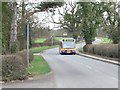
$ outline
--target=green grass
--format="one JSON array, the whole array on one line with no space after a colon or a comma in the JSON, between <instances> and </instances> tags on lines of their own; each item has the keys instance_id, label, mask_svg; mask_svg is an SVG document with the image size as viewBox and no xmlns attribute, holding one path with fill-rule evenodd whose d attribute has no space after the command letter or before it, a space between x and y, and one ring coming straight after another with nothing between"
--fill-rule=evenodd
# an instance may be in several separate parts
<instances>
[{"instance_id":1,"label":"green grass","mask_svg":"<svg viewBox=\"0 0 120 90\"><path fill-rule=\"evenodd\" d=\"M51 70L49 66L42 56L38 55L34 55L34 59L31 64L29 68L27 70L29 74L33 76L38 75L42 75L50 72Z\"/></svg>"},{"instance_id":2,"label":"green grass","mask_svg":"<svg viewBox=\"0 0 120 90\"><path fill-rule=\"evenodd\" d=\"M40 47L36 47L31 49L33 53L38 53L44 50L56 47L57 46L44 46Z\"/></svg>"},{"instance_id":3,"label":"green grass","mask_svg":"<svg viewBox=\"0 0 120 90\"><path fill-rule=\"evenodd\" d=\"M62 37L57 37L54 39L59 41L65 38Z\"/></svg>"},{"instance_id":4,"label":"green grass","mask_svg":"<svg viewBox=\"0 0 120 90\"><path fill-rule=\"evenodd\" d=\"M42 43L47 39L45 38L40 38L33 41L35 43Z\"/></svg>"},{"instance_id":5,"label":"green grass","mask_svg":"<svg viewBox=\"0 0 120 90\"><path fill-rule=\"evenodd\" d=\"M107 38L103 38L102 41L102 43L107 44L108 43L112 43L112 40Z\"/></svg>"}]
</instances>

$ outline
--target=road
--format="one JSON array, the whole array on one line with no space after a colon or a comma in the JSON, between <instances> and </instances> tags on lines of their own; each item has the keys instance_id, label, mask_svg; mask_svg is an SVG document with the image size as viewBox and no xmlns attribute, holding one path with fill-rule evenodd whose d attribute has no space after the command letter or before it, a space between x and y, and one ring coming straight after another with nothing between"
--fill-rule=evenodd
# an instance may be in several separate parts
<instances>
[{"instance_id":1,"label":"road","mask_svg":"<svg viewBox=\"0 0 120 90\"><path fill-rule=\"evenodd\" d=\"M118 66L116 65L104 62L92 59L81 56L75 55L59 55L58 50L59 52L58 48L53 48L55 49L46 50L42 55L48 63L52 69L54 73L55 83L57 88L118 88ZM84 43L82 43L77 45L76 44L77 48L80 48L84 46ZM93 43L95 44L101 41L98 39Z\"/></svg>"},{"instance_id":2,"label":"road","mask_svg":"<svg viewBox=\"0 0 120 90\"><path fill-rule=\"evenodd\" d=\"M47 50L40 54L43 56L50 66L54 73L52 74L54 74L52 78L50 77L46 78L48 79L29 81L25 81L21 83L18 82L18 83L3 84L3 87L12 87L31 88L51 88L118 88L118 66L113 64L108 63L97 60L96 60L89 58L77 55L61 55L57 52L59 51L58 48L55 48ZM78 46L78 44L76 45L78 49L79 48L81 47L85 44L83 43L79 44ZM99 38L98 40L93 43L97 43L100 42Z\"/></svg>"}]
</instances>

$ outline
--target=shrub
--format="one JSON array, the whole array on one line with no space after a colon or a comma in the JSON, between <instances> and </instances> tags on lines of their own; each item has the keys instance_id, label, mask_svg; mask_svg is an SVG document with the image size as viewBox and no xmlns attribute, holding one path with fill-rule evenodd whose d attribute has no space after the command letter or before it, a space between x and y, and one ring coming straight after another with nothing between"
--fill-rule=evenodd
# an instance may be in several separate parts
<instances>
[{"instance_id":1,"label":"shrub","mask_svg":"<svg viewBox=\"0 0 120 90\"><path fill-rule=\"evenodd\" d=\"M53 44L52 42L52 38L49 38L44 41L45 42L39 43L35 43L31 46L33 47L37 47L46 46L59 45L59 41L53 38Z\"/></svg>"},{"instance_id":2,"label":"shrub","mask_svg":"<svg viewBox=\"0 0 120 90\"><path fill-rule=\"evenodd\" d=\"M120 43L119 41L118 48L118 55L120 59Z\"/></svg>"},{"instance_id":3,"label":"shrub","mask_svg":"<svg viewBox=\"0 0 120 90\"><path fill-rule=\"evenodd\" d=\"M91 44L88 44L83 47L84 52L88 52L88 49Z\"/></svg>"},{"instance_id":4,"label":"shrub","mask_svg":"<svg viewBox=\"0 0 120 90\"><path fill-rule=\"evenodd\" d=\"M59 45L60 43L61 42L55 39L53 39L54 41L53 45Z\"/></svg>"},{"instance_id":5,"label":"shrub","mask_svg":"<svg viewBox=\"0 0 120 90\"><path fill-rule=\"evenodd\" d=\"M91 45L87 46L88 50L86 51L88 52L100 55L105 56L118 58L119 57L118 52L118 44L100 44L96 45Z\"/></svg>"},{"instance_id":6,"label":"shrub","mask_svg":"<svg viewBox=\"0 0 120 90\"><path fill-rule=\"evenodd\" d=\"M20 51L16 54L22 57L22 60L26 67L28 66L27 57L27 50L22 50L24 51ZM34 57L32 51L29 51L29 63L31 63Z\"/></svg>"},{"instance_id":7,"label":"shrub","mask_svg":"<svg viewBox=\"0 0 120 90\"><path fill-rule=\"evenodd\" d=\"M110 44L107 51L108 51L110 57L118 57L116 58L120 57L118 55L118 44Z\"/></svg>"},{"instance_id":8,"label":"shrub","mask_svg":"<svg viewBox=\"0 0 120 90\"><path fill-rule=\"evenodd\" d=\"M46 40L43 44L45 46L51 46L52 44L52 39L50 38ZM59 41L55 39L53 39L53 45L59 45Z\"/></svg>"},{"instance_id":9,"label":"shrub","mask_svg":"<svg viewBox=\"0 0 120 90\"><path fill-rule=\"evenodd\" d=\"M101 50L99 50L99 45L94 45L94 54L97 54L101 55Z\"/></svg>"},{"instance_id":10,"label":"shrub","mask_svg":"<svg viewBox=\"0 0 120 90\"><path fill-rule=\"evenodd\" d=\"M92 46L94 47L94 53L97 54L106 56L107 50L108 45L106 44L98 44L100 45L96 45Z\"/></svg>"},{"instance_id":11,"label":"shrub","mask_svg":"<svg viewBox=\"0 0 120 90\"><path fill-rule=\"evenodd\" d=\"M92 44L90 44L86 46L87 50L87 52L91 53L95 53L93 52L94 48Z\"/></svg>"},{"instance_id":12,"label":"shrub","mask_svg":"<svg viewBox=\"0 0 120 90\"><path fill-rule=\"evenodd\" d=\"M109 56L109 48L110 48L109 44L101 44L100 47L101 51L101 55L106 56L110 57Z\"/></svg>"},{"instance_id":13,"label":"shrub","mask_svg":"<svg viewBox=\"0 0 120 90\"><path fill-rule=\"evenodd\" d=\"M92 44L88 44L83 47L84 52L94 53L94 46Z\"/></svg>"},{"instance_id":14,"label":"shrub","mask_svg":"<svg viewBox=\"0 0 120 90\"><path fill-rule=\"evenodd\" d=\"M27 77L26 68L22 61L22 58L20 56L16 55L2 55L2 59L1 62L2 60L2 65L0 70L2 71L2 80L6 81L13 80L18 80L16 79L20 80L28 78Z\"/></svg>"}]
</instances>

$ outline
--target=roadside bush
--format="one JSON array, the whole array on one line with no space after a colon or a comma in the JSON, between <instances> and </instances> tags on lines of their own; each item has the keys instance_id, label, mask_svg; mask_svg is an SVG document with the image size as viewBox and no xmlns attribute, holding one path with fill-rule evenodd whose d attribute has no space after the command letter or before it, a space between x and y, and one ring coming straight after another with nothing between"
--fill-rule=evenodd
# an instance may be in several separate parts
<instances>
[{"instance_id":1,"label":"roadside bush","mask_svg":"<svg viewBox=\"0 0 120 90\"><path fill-rule=\"evenodd\" d=\"M95 45L93 46L94 50L94 54L102 55L106 56L106 52L107 53L109 52L107 51L108 45L106 44L98 44L100 45Z\"/></svg>"},{"instance_id":2,"label":"roadside bush","mask_svg":"<svg viewBox=\"0 0 120 90\"><path fill-rule=\"evenodd\" d=\"M43 43L34 43L33 42L32 47L39 47L43 46Z\"/></svg>"},{"instance_id":3,"label":"roadside bush","mask_svg":"<svg viewBox=\"0 0 120 90\"><path fill-rule=\"evenodd\" d=\"M100 44L96 45L90 45L86 47L88 48L87 52L96 54L104 56L112 57L117 58L119 57L118 52L118 44Z\"/></svg>"},{"instance_id":4,"label":"roadside bush","mask_svg":"<svg viewBox=\"0 0 120 90\"><path fill-rule=\"evenodd\" d=\"M110 44L108 50L108 54L109 52L108 56L111 57L117 57L118 58L119 57L118 52L118 44Z\"/></svg>"},{"instance_id":5,"label":"roadside bush","mask_svg":"<svg viewBox=\"0 0 120 90\"><path fill-rule=\"evenodd\" d=\"M52 44L52 39L50 38L46 40L43 44L45 46L51 46ZM59 45L59 41L54 39L53 40L53 45Z\"/></svg>"},{"instance_id":6,"label":"roadside bush","mask_svg":"<svg viewBox=\"0 0 120 90\"><path fill-rule=\"evenodd\" d=\"M50 38L46 39L43 43L35 43L31 46L33 47L37 47L46 46L52 46L52 44L55 45L59 45L59 41L55 39L53 39L53 44L52 42L52 38Z\"/></svg>"},{"instance_id":7,"label":"roadside bush","mask_svg":"<svg viewBox=\"0 0 120 90\"><path fill-rule=\"evenodd\" d=\"M20 80L28 78L27 77L26 68L23 62L22 63L22 58L20 56L16 55L2 55L2 61L1 59L2 63L2 66L0 68L0 72L1 70L0 74L2 71L2 80L6 81L13 80Z\"/></svg>"},{"instance_id":8,"label":"roadside bush","mask_svg":"<svg viewBox=\"0 0 120 90\"><path fill-rule=\"evenodd\" d=\"M2 55L0 55L0 80L2 80Z\"/></svg>"},{"instance_id":9,"label":"roadside bush","mask_svg":"<svg viewBox=\"0 0 120 90\"><path fill-rule=\"evenodd\" d=\"M94 53L93 49L94 51L93 47L94 48L92 44L90 44L86 46L86 52L93 53Z\"/></svg>"},{"instance_id":10,"label":"roadside bush","mask_svg":"<svg viewBox=\"0 0 120 90\"><path fill-rule=\"evenodd\" d=\"M118 55L120 59L120 43L119 41L118 48Z\"/></svg>"},{"instance_id":11,"label":"roadside bush","mask_svg":"<svg viewBox=\"0 0 120 90\"><path fill-rule=\"evenodd\" d=\"M43 44L45 46L51 46L52 44L52 39L50 38L46 40Z\"/></svg>"},{"instance_id":12,"label":"roadside bush","mask_svg":"<svg viewBox=\"0 0 120 90\"><path fill-rule=\"evenodd\" d=\"M83 47L84 52L88 52L88 49L91 44L88 44Z\"/></svg>"},{"instance_id":13,"label":"roadside bush","mask_svg":"<svg viewBox=\"0 0 120 90\"><path fill-rule=\"evenodd\" d=\"M27 50L25 50L17 52L17 56L18 55L22 57L22 60L26 67L28 66L27 57ZM31 63L34 57L32 51L29 51L29 63Z\"/></svg>"},{"instance_id":14,"label":"roadside bush","mask_svg":"<svg viewBox=\"0 0 120 90\"><path fill-rule=\"evenodd\" d=\"M53 46L54 45L59 45L60 43L61 42L55 39L54 40Z\"/></svg>"}]
</instances>

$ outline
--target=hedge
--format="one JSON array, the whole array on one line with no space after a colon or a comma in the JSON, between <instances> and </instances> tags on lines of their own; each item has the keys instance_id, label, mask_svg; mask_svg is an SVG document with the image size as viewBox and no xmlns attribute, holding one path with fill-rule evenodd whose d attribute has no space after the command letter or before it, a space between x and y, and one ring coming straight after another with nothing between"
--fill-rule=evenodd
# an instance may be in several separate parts
<instances>
[{"instance_id":1,"label":"hedge","mask_svg":"<svg viewBox=\"0 0 120 90\"><path fill-rule=\"evenodd\" d=\"M92 44L88 44L83 47L83 48L85 52L94 53L93 50L93 45Z\"/></svg>"},{"instance_id":2,"label":"hedge","mask_svg":"<svg viewBox=\"0 0 120 90\"><path fill-rule=\"evenodd\" d=\"M21 57L17 55L2 55L2 66L0 68L0 73L2 73L2 80L6 81L13 80L19 80L26 79L27 78L27 74L26 67L23 62Z\"/></svg>"},{"instance_id":3,"label":"hedge","mask_svg":"<svg viewBox=\"0 0 120 90\"><path fill-rule=\"evenodd\" d=\"M22 50L24 51L20 51L16 54L22 57L22 60L26 67L28 66L27 57L27 50ZM32 51L29 51L29 63L31 63L34 57Z\"/></svg>"},{"instance_id":4,"label":"hedge","mask_svg":"<svg viewBox=\"0 0 120 90\"><path fill-rule=\"evenodd\" d=\"M87 48L87 52L100 55L110 57L118 58L119 57L118 52L118 44L100 44L96 45L88 45Z\"/></svg>"},{"instance_id":5,"label":"hedge","mask_svg":"<svg viewBox=\"0 0 120 90\"><path fill-rule=\"evenodd\" d=\"M0 76L2 76L2 80L6 81L11 80L17 80L26 79L27 77L27 73L26 69L28 65L27 60L27 50L22 50L24 51L20 51L15 54L7 55L1 55L2 59L0 59L1 63L3 64L1 65L0 66ZM29 51L29 65L31 63L34 57L32 51Z\"/></svg>"},{"instance_id":6,"label":"hedge","mask_svg":"<svg viewBox=\"0 0 120 90\"><path fill-rule=\"evenodd\" d=\"M51 46L52 44L52 39L50 38L49 38L42 43L33 43L32 47L36 47L45 46ZM59 41L55 39L53 39L53 46L54 45L59 45Z\"/></svg>"}]
</instances>

